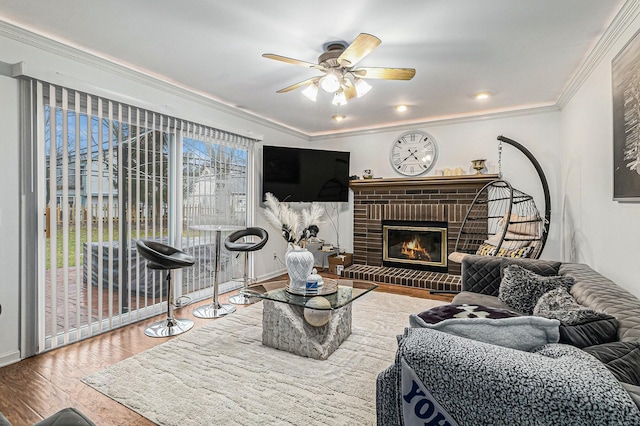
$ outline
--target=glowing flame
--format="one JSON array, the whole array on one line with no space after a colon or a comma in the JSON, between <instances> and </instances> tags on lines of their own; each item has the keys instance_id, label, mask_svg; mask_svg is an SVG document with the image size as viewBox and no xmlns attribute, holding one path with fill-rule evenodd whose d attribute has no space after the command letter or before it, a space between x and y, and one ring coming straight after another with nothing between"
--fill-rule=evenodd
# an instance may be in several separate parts
<instances>
[{"instance_id":1,"label":"glowing flame","mask_svg":"<svg viewBox=\"0 0 640 426\"><path fill-rule=\"evenodd\" d=\"M421 246L417 238L415 238L408 242L403 242L402 246L401 253L406 256L410 259L432 261L431 257L427 250Z\"/></svg>"}]
</instances>

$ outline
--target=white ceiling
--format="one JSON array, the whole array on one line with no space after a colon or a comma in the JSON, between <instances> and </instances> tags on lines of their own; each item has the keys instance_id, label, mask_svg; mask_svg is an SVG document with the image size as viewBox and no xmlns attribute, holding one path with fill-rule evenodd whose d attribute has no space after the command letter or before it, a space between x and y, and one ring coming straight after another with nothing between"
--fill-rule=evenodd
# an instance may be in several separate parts
<instances>
[{"instance_id":1,"label":"white ceiling","mask_svg":"<svg viewBox=\"0 0 640 426\"><path fill-rule=\"evenodd\" d=\"M358 129L365 129L472 114L555 104L566 85L621 7L625 0L353 0L349 1L251 0L222 1L216 0L82 0L0 0L0 19L31 30L144 72L209 95L229 105L312 136ZM418 71L412 81L368 80L374 90L342 107L332 106L330 94L320 92L316 103L310 102L298 90L276 95L276 90L319 74L315 70L262 58L261 53L273 53L315 63L326 42L341 40L349 43L362 31L382 39L382 44L357 65L373 67L412 67ZM472 99L472 93L488 89L495 94L490 100L482 102ZM400 115L392 107L397 104L409 104L409 111ZM348 117L338 125L330 119L336 112Z\"/></svg>"}]
</instances>

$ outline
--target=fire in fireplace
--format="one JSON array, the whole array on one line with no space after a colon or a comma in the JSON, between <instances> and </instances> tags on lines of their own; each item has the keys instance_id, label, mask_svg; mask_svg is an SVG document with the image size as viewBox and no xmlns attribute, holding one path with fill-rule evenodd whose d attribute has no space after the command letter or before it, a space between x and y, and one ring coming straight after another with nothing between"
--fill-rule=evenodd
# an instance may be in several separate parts
<instances>
[{"instance_id":1,"label":"fire in fireplace","mask_svg":"<svg viewBox=\"0 0 640 426\"><path fill-rule=\"evenodd\" d=\"M387 221L383 221L383 266L395 266L439 272L447 272L447 224L443 222Z\"/></svg>"}]
</instances>

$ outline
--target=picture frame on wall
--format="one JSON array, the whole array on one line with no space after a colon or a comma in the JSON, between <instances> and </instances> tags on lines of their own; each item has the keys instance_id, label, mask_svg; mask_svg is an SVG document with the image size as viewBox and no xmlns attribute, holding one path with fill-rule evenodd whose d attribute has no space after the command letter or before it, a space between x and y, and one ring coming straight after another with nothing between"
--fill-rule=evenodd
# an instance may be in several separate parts
<instances>
[{"instance_id":1,"label":"picture frame on wall","mask_svg":"<svg viewBox=\"0 0 640 426\"><path fill-rule=\"evenodd\" d=\"M640 202L640 40L639 31L634 36L612 60L613 127L613 201L633 201Z\"/></svg>"}]
</instances>

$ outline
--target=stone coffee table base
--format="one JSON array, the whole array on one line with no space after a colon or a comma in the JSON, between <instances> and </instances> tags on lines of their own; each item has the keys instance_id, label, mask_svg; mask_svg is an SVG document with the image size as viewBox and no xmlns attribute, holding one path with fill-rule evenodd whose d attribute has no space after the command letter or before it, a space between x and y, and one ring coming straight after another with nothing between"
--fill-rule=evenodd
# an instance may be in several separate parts
<instances>
[{"instance_id":1,"label":"stone coffee table base","mask_svg":"<svg viewBox=\"0 0 640 426\"><path fill-rule=\"evenodd\" d=\"M328 323L320 327L311 326L304 319L304 308L285 303L268 300L263 300L263 322L262 341L263 345L290 352L298 355L321 360L326 360L351 333L352 319L351 303L339 309L331 311L331 317Z\"/></svg>"}]
</instances>

